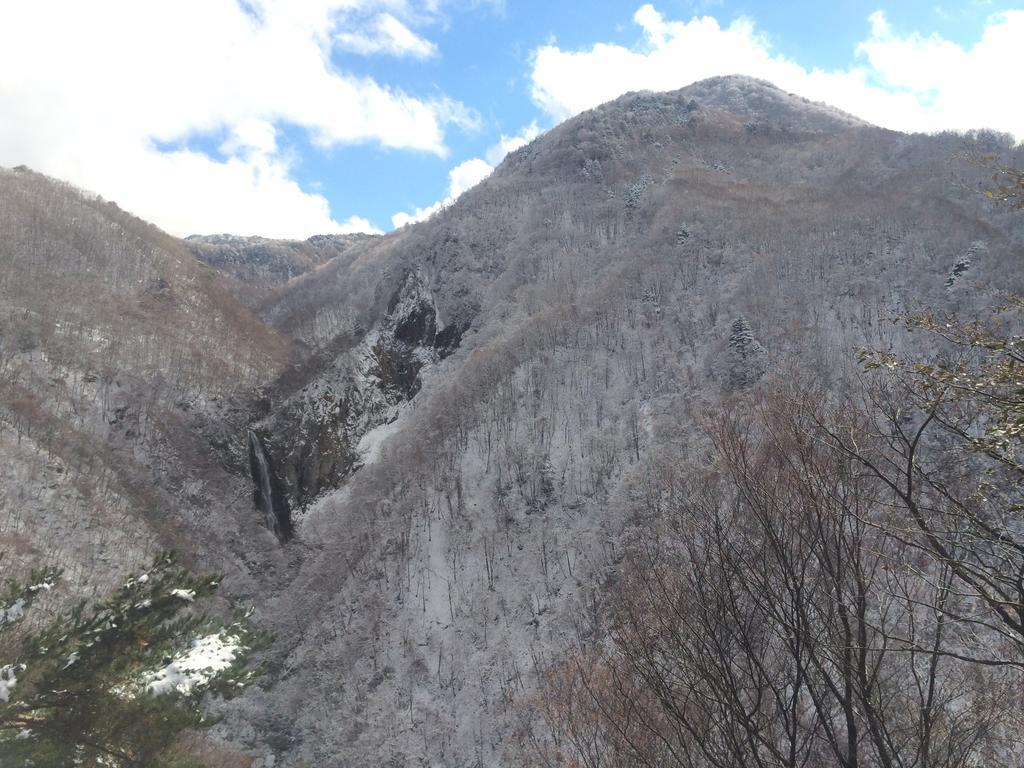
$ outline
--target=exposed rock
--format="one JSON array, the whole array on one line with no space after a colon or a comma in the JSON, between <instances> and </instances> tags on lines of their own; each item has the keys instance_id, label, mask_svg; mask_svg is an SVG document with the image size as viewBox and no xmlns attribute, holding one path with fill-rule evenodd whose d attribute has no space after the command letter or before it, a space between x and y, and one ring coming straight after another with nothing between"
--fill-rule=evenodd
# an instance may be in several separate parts
<instances>
[{"instance_id":1,"label":"exposed rock","mask_svg":"<svg viewBox=\"0 0 1024 768\"><path fill-rule=\"evenodd\" d=\"M264 517L275 528L274 517L266 512L266 493L261 490L270 476L270 485L281 498L272 505L279 515L301 510L325 491L335 489L362 463L358 444L369 431L396 418L399 406L415 397L421 386L420 371L453 351L458 345L459 333L444 327L421 275L409 271L389 299L386 313L354 349L344 352L298 392L279 399L271 387L264 409L270 413L247 427L266 451L263 463L251 463L258 509L264 510Z\"/></svg>"},{"instance_id":2,"label":"exposed rock","mask_svg":"<svg viewBox=\"0 0 1024 768\"><path fill-rule=\"evenodd\" d=\"M959 256L951 269L945 284L947 290L952 289L970 268L975 259L986 251L987 247L984 241L979 240L972 243L970 247L962 254Z\"/></svg>"},{"instance_id":3,"label":"exposed rock","mask_svg":"<svg viewBox=\"0 0 1024 768\"><path fill-rule=\"evenodd\" d=\"M285 497L281 492L280 484L267 457L261 437L253 430L249 430L248 439L250 462L250 470L254 484L254 501L256 508L262 511L265 525L282 541L287 541L292 532L291 510Z\"/></svg>"}]
</instances>

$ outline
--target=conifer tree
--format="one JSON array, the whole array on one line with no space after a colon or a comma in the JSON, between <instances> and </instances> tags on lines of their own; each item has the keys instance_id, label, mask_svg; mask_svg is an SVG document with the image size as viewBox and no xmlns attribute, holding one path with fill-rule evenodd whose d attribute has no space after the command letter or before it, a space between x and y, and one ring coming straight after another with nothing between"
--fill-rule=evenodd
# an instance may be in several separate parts
<instances>
[{"instance_id":1,"label":"conifer tree","mask_svg":"<svg viewBox=\"0 0 1024 768\"><path fill-rule=\"evenodd\" d=\"M194 610L195 602L216 592L219 577L190 574L167 552L156 558L151 566L98 604L82 604L47 621L33 621L31 604L58 584L60 575L55 569L33 574L30 584L8 584L0 605L0 764L47 768L61 766L116 766L120 768L182 768L186 765L171 757L171 748L186 729L203 729L216 721L203 713L199 700L207 692L230 696L250 682L256 673L248 657L266 638L239 620L227 625Z\"/></svg>"},{"instance_id":2,"label":"conifer tree","mask_svg":"<svg viewBox=\"0 0 1024 768\"><path fill-rule=\"evenodd\" d=\"M740 388L748 386L755 382L764 374L765 368L763 357L767 353L765 349L755 337L749 320L742 316L735 319L731 327L729 342L731 354L728 371L729 382L733 387Z\"/></svg>"}]
</instances>

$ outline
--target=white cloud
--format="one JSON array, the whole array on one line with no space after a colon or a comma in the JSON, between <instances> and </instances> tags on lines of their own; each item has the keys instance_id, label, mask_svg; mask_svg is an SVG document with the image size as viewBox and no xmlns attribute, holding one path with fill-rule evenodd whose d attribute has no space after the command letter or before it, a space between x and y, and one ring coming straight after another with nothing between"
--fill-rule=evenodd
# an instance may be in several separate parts
<instances>
[{"instance_id":1,"label":"white cloud","mask_svg":"<svg viewBox=\"0 0 1024 768\"><path fill-rule=\"evenodd\" d=\"M535 119L515 136L501 135L499 141L487 151L485 156L488 163L496 167L504 158L507 154L526 145L542 133Z\"/></svg>"},{"instance_id":2,"label":"white cloud","mask_svg":"<svg viewBox=\"0 0 1024 768\"><path fill-rule=\"evenodd\" d=\"M252 0L243 6L233 0L95 0L35 0L30 3L0 3L0 165L24 164L93 190L178 235L219 230L287 237L339 231L362 223L359 219L335 220L324 197L302 189L291 176L287 154L280 149L278 127L288 124L304 130L321 147L370 141L389 148L444 154L447 125L471 126L476 118L463 104L444 98L421 98L338 70L330 61L336 35L378 8L406 6L389 0ZM411 51L420 39L394 18L410 35L405 37L392 22L382 22L391 46ZM219 153L191 150L194 138L224 136Z\"/></svg>"},{"instance_id":3,"label":"white cloud","mask_svg":"<svg viewBox=\"0 0 1024 768\"><path fill-rule=\"evenodd\" d=\"M810 99L826 102L879 125L906 131L932 131L944 129L994 128L1024 139L1024 102L1008 93L1005 83L1009 63L1016 60L1019 41L1024 38L1024 10L992 15L979 42L967 49L937 36L895 34L882 12L871 14L869 36L856 47L856 65L844 70L807 69L773 50L750 18L739 18L724 28L710 15L685 21L668 21L649 3L636 11L633 19L643 32L643 43L635 49L603 42L581 51L562 50L555 44L544 45L533 53L532 99L556 122L632 90L672 90L715 75L744 74L762 78Z\"/></svg>"},{"instance_id":4,"label":"white cloud","mask_svg":"<svg viewBox=\"0 0 1024 768\"><path fill-rule=\"evenodd\" d=\"M241 153L252 152L268 155L275 153L277 149L276 136L276 129L272 123L258 118L244 118L232 126L230 137L220 146L220 151L226 155L232 155Z\"/></svg>"},{"instance_id":5,"label":"white cloud","mask_svg":"<svg viewBox=\"0 0 1024 768\"><path fill-rule=\"evenodd\" d=\"M357 31L347 31L337 34L336 41L342 48L365 55L383 53L401 57L406 56L414 58L429 58L437 53L436 44L417 35L399 20L389 13L384 13L377 16L369 29Z\"/></svg>"},{"instance_id":6,"label":"white cloud","mask_svg":"<svg viewBox=\"0 0 1024 768\"><path fill-rule=\"evenodd\" d=\"M447 193L443 199L423 208L415 209L412 213L398 212L392 216L392 225L397 228L413 223L425 220L456 200L466 191L473 187L488 176L507 154L529 143L542 132L534 120L514 137L502 134L498 142L487 150L485 154L486 159L472 158L459 164L449 171L449 183Z\"/></svg>"},{"instance_id":7,"label":"white cloud","mask_svg":"<svg viewBox=\"0 0 1024 768\"><path fill-rule=\"evenodd\" d=\"M363 217L353 215L340 224L336 232L338 234L364 233L370 234L383 234L383 231L376 227L367 219Z\"/></svg>"},{"instance_id":8,"label":"white cloud","mask_svg":"<svg viewBox=\"0 0 1024 768\"><path fill-rule=\"evenodd\" d=\"M485 161L478 158L473 158L458 165L449 172L449 195L452 200L458 199L464 192L473 187L485 178L493 171L493 167Z\"/></svg>"},{"instance_id":9,"label":"white cloud","mask_svg":"<svg viewBox=\"0 0 1024 768\"><path fill-rule=\"evenodd\" d=\"M397 228L426 219L446 206L454 202L461 194L487 177L492 172L493 167L485 161L479 158L472 158L461 163L450 170L448 192L444 199L426 207L417 209L412 213L399 212L392 216L392 225Z\"/></svg>"}]
</instances>

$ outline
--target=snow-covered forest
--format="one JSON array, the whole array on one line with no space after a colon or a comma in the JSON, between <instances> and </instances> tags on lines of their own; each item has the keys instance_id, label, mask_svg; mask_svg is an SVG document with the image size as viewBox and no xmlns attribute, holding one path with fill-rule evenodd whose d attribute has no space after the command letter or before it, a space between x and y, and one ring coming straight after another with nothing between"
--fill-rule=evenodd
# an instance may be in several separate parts
<instances>
[{"instance_id":1,"label":"snow-covered forest","mask_svg":"<svg viewBox=\"0 0 1024 768\"><path fill-rule=\"evenodd\" d=\"M178 548L189 567L224 572L220 594L274 639L259 651L263 680L230 700L207 696L205 707L224 718L203 737L255 767L359 765L958 766L1018 764L1024 723L1018 692L1024 663L1020 465L1019 295L1024 291L1024 213L986 197L998 168L1024 168L1024 153L995 133L910 135L884 130L747 77L708 79L674 93L633 93L567 121L509 156L489 178L428 220L385 235L285 241L219 237L179 241L95 197L24 169L0 172L0 452L9 477L0 486L0 567L13 574L59 564L68 600L106 595L165 547Z\"/></svg>"}]
</instances>

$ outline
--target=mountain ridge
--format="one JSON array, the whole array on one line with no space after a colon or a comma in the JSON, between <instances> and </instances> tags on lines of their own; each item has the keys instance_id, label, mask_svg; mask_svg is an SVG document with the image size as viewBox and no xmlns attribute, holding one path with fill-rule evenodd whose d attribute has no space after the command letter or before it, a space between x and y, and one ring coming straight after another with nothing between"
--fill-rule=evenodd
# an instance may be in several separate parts
<instances>
[{"instance_id":1,"label":"mountain ridge","mask_svg":"<svg viewBox=\"0 0 1024 768\"><path fill-rule=\"evenodd\" d=\"M45 447L27 448L45 418L80 427L84 439L127 457L160 501L126 500L96 484L96 499L115 499L126 521L164 517L202 565L224 568L227 590L276 634L268 686L216 707L227 716L219 731L267 765L508 764L546 666L577 638L597 636L606 586L613 584L632 531L651 522L657 495L651 485L701 455L696 427L704 410L756 384L800 370L827 385L857 368L849 350L860 345L899 350L907 342L889 318L914 303L971 313L1000 291L1024 287L1022 224L971 191L986 175L970 163L955 165L961 184L948 183L956 153L994 149L1018 163L1022 152L991 135L909 136L850 121L747 78L717 78L665 95L629 95L575 117L513 153L485 180L426 222L353 243L342 252L280 282L295 252L282 245L282 271L249 292L234 263L212 277L185 240L172 246L185 271L148 292L127 279L140 316L113 302L115 282L96 295L114 307L108 324L126 349L135 349L132 323L154 322L197 286L213 285L216 301L193 303L201 330L225 307L257 329L241 340L198 331L220 372L157 401L146 390L189 364L181 354L154 360L138 351L139 384L96 392L80 383L107 353L89 346L93 324L84 323L63 373L69 393L53 396L42 361L61 349L53 321L26 316L39 341L27 350L13 330L3 339L5 382L24 387L40 409L2 404L3 441L24 487L39 491L22 516L64 532L83 571L92 551L109 553L108 580L142 556L138 548L94 534L112 524L93 507L41 492L52 479ZM120 275L102 254L116 252L145 266L165 235L107 241L82 228L76 248L39 233L68 227L67 202L22 214L9 188L0 185L0 209L10 215L3 265L72 263ZM86 312L70 276L59 274L34 293L42 316L67 295ZM33 535L6 500L0 542ZM20 317L13 286L0 283L5 316ZM231 237L226 244L238 255L267 241ZM119 215L104 207L94 230L105 232ZM749 118L759 110L781 114L781 123ZM729 112L737 92L755 106ZM25 562L48 550L37 541ZM261 362L235 363L236 351ZM247 375L231 382L235 364Z\"/></svg>"}]
</instances>

